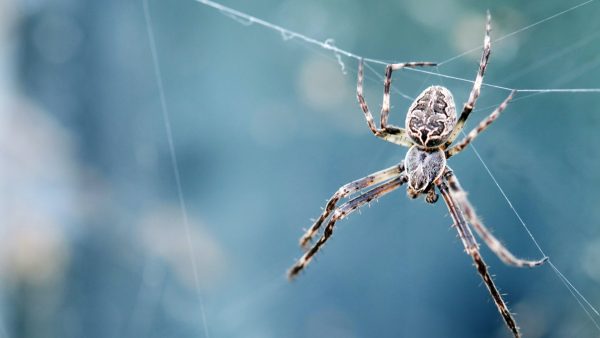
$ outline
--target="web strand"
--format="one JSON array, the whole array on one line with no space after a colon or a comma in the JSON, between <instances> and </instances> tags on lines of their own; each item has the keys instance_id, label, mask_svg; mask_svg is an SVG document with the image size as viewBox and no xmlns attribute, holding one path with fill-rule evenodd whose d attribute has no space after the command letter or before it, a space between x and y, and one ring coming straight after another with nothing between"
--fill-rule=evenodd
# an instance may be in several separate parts
<instances>
[{"instance_id":1,"label":"web strand","mask_svg":"<svg viewBox=\"0 0 600 338\"><path fill-rule=\"evenodd\" d=\"M296 38L304 41L310 44L316 45L324 49L329 50L335 53L359 60L361 57L348 51L339 48L332 44L330 39L323 41L318 40L290 30L266 21L215 2L208 0L192 0L221 11L225 15L245 25L257 24L276 31L280 33L284 40L288 40ZM387 63L378 60L370 59L365 59L365 61L386 65Z\"/></svg>"},{"instance_id":2,"label":"web strand","mask_svg":"<svg viewBox=\"0 0 600 338\"><path fill-rule=\"evenodd\" d=\"M593 306L569 280L555 265L546 254L537 240L516 209L483 159L477 150L477 149L473 141L471 144L471 148L482 165L505 200L536 247L543 257L547 259L547 263L562 283L567 289L596 328L600 331L600 325L597 320L590 311L600 318L600 314L597 309ZM527 97L537 95L540 93L525 95ZM497 104L495 106L484 108L480 110L497 107ZM463 130L462 133L463 137L468 136ZM514 99L511 101L516 101L525 97Z\"/></svg>"},{"instance_id":3,"label":"web strand","mask_svg":"<svg viewBox=\"0 0 600 338\"><path fill-rule=\"evenodd\" d=\"M505 200L538 250L544 257L548 257L548 263L553 271L565 286L569 290L580 306L600 332L600 325L596 319L591 315L590 310L600 319L600 314L598 311L581 293L553 263L549 257L545 253L541 246L532 233L508 197L483 159L480 155L473 143L471 143L471 148ZM467 135L463 132L462 132L463 136Z\"/></svg>"},{"instance_id":4,"label":"web strand","mask_svg":"<svg viewBox=\"0 0 600 338\"><path fill-rule=\"evenodd\" d=\"M343 65L340 58L342 55L350 58L380 65L386 65L391 62L370 58L366 58L340 48L327 42L331 40L321 41L293 31L231 8L225 6L210 0L192 0L218 10L223 14L245 25L257 24L280 33L284 40L297 39L334 53L338 62ZM554 272L580 305L580 306L600 331L600 326L594 316L600 317L599 312L558 269L549 259L548 263ZM600 88L575 88L521 89L502 86L487 83L483 83L484 86L506 91L513 91L530 94L520 98L521 99L538 94L549 93L600 93ZM471 147L515 215L541 254L545 257L547 256L538 242L533 235L488 167L479 154L474 146ZM589 0L579 4L514 31L495 40L497 42L527 30L591 3L596 0ZM419 69L407 68L407 70L418 72L463 82L473 83L473 80L453 76ZM477 47L446 60L437 65L443 65L482 48ZM370 66L370 71L374 71ZM395 91L399 91L392 86ZM401 94L405 97L409 95Z\"/></svg>"},{"instance_id":5,"label":"web strand","mask_svg":"<svg viewBox=\"0 0 600 338\"><path fill-rule=\"evenodd\" d=\"M326 50L333 52L342 68L342 71L345 71L341 56L381 65L387 65L391 62L377 59L364 57L338 47L331 43L332 39L327 39L322 41L288 29L243 12L231 8L210 0L192 0L196 2L220 11L222 14L244 25L248 26L256 24L277 32L281 35L284 41L293 39L297 39ZM536 89L524 89L512 88L486 83L482 85L506 91L511 91L537 93L600 93L600 88ZM535 26L548 21L592 2L596 0L589 0L585 2L546 18L508 34L495 40L498 41L522 32ZM407 68L407 70L436 76L464 82L473 83L473 80L458 77L416 68ZM437 64L439 65L446 64L451 61L476 50L480 49L480 46Z\"/></svg>"},{"instance_id":6,"label":"web strand","mask_svg":"<svg viewBox=\"0 0 600 338\"><path fill-rule=\"evenodd\" d=\"M169 112L163 84L162 77L151 18L147 0L143 0L144 15L153 63L153 66L160 98L161 108L168 144L171 159L171 163L176 185L181 214L185 231L191 264L193 271L195 287L199 303L201 318L205 337L210 338L207 323L203 300L200 291L200 286L198 268L195 255L195 251L193 243L191 239L191 231L188 216L187 208L183 193L179 168L173 138Z\"/></svg>"},{"instance_id":7,"label":"web strand","mask_svg":"<svg viewBox=\"0 0 600 338\"><path fill-rule=\"evenodd\" d=\"M545 18L534 23L521 28L498 38L491 42L494 43L500 41L517 34L550 20L586 5L591 3L596 0L588 0L565 10ZM445 64L460 58L473 52L480 50L484 46L482 45L469 50L450 58L439 63L438 66L441 66Z\"/></svg>"}]
</instances>

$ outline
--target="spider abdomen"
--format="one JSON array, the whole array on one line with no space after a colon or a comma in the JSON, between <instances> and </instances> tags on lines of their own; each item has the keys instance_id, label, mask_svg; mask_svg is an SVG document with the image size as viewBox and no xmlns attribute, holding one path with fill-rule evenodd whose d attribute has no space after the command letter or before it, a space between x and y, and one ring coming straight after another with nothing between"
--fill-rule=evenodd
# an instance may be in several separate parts
<instances>
[{"instance_id":1,"label":"spider abdomen","mask_svg":"<svg viewBox=\"0 0 600 338\"><path fill-rule=\"evenodd\" d=\"M442 175L446 164L446 159L443 151L439 148L431 150L422 149L417 146L412 146L406 154L405 160L406 172L408 175L408 181L409 187L413 189L417 192L423 192L438 178Z\"/></svg>"},{"instance_id":2,"label":"spider abdomen","mask_svg":"<svg viewBox=\"0 0 600 338\"><path fill-rule=\"evenodd\" d=\"M406 129L408 134L414 142L422 147L433 148L440 146L447 140L456 124L456 117L455 104L452 95L448 89L440 86L431 86L424 90L415 100L410 107L406 119Z\"/></svg>"}]
</instances>

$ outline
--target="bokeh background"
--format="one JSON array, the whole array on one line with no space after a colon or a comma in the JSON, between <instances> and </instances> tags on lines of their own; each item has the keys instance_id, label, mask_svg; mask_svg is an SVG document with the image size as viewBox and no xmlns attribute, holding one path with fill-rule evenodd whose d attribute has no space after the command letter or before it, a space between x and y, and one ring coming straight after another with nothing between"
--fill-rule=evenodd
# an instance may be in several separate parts
<instances>
[{"instance_id":1,"label":"bokeh background","mask_svg":"<svg viewBox=\"0 0 600 338\"><path fill-rule=\"evenodd\" d=\"M332 53L255 25L242 24L192 0L148 0L169 114L189 226L182 215L141 0L0 0L0 337L509 337L507 329L455 233L443 202L433 205L407 199L403 188L337 225L336 234L306 272L294 284L285 281L285 271L301 254L296 241L332 193L342 184L401 161L406 150L372 137L355 99L356 61L343 57L344 72ZM600 257L599 160L600 93L519 94L500 119L474 144L550 258L594 305L600 306ZM491 2L415 0L397 1L229 1L225 4L321 40L333 38L338 46L364 56L397 61L443 61L482 44L485 10L493 14L493 37L503 36L576 5L578 1L519 1ZM485 82L512 88L600 88L600 3L594 1L495 43ZM548 266L526 271L505 266L485 247L481 248L526 337L599 337L598 330ZM450 160L478 212L499 238L518 255L535 259L541 256L472 150ZM413 98L430 83L450 87L460 107L470 91L469 83L408 71L394 75L397 90ZM470 79L475 77L479 50L438 67L439 73ZM485 87L469 126L473 126L506 97L507 91ZM379 108L383 83L368 70L365 93L373 111ZM410 101L394 94L391 121L401 126Z\"/></svg>"}]
</instances>

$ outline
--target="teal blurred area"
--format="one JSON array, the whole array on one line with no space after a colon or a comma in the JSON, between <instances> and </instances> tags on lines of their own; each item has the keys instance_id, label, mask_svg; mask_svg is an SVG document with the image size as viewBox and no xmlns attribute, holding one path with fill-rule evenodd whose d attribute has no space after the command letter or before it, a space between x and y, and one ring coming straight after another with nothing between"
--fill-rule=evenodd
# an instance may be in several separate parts
<instances>
[{"instance_id":1,"label":"teal blurred area","mask_svg":"<svg viewBox=\"0 0 600 338\"><path fill-rule=\"evenodd\" d=\"M284 273L302 253L296 242L339 186L399 162L407 150L374 138L356 101L356 61L342 56L343 72L335 54L248 22L239 22L193 0L148 0L151 26L146 25L142 0L0 0L0 337L453 337L509 337L509 333L456 235L444 204L407 199L403 188L338 224L334 237L296 282L288 283ZM485 83L512 88L600 88L600 3L593 1L560 15L581 1L356 1L228 0L223 4L322 41L334 38L336 46L362 56L391 61L448 61L433 72L474 80L480 50L451 59L482 44L486 9L491 11L494 43ZM475 141L476 148L548 256L592 304L600 307L600 152L600 93L519 93L499 120ZM483 245L482 253L526 337L597 337L600 332L549 266L520 270L506 266ZM528 259L542 256L472 150L468 150L449 161L483 220L513 252ZM410 71L394 73L391 122L402 126L410 101L397 93L413 97L432 84L449 87L460 107L472 90L468 82ZM147 31L153 30L187 214L182 213ZM507 91L485 86L468 126L473 127L507 96ZM374 65L376 72L366 71L365 93L373 111L380 110L383 66Z\"/></svg>"}]
</instances>

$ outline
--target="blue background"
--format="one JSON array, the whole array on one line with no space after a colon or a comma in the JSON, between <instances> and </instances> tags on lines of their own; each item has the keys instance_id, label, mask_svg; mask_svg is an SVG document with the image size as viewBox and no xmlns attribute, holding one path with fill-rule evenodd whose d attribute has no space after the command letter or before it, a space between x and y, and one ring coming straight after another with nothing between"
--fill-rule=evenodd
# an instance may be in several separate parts
<instances>
[{"instance_id":1,"label":"blue background","mask_svg":"<svg viewBox=\"0 0 600 338\"><path fill-rule=\"evenodd\" d=\"M338 186L401 161L407 149L379 140L369 132L355 97L356 60L343 57L345 75L333 53L258 26L242 24L192 0L164 1L148 0L189 223L187 232L181 210L141 1L1 0L0 38L0 204L2 209L0 263L1 335L8 337L206 337L332 337L506 337L510 335L457 236L444 204L407 199L403 187L338 224L334 237L295 283L286 282L285 272L301 254L296 242ZM519 93L499 120L474 144L548 256L594 305L600 304L599 151L600 93ZM444 61L482 44L486 8L492 12L493 38L499 38L578 4L573 1L484 2L456 1L289 1L227 1L226 5L323 41L333 37L337 46L362 56L393 61ZM593 2L494 43L485 82L511 88L600 88L600 4ZM549 266L533 269L508 268L483 245L482 252L526 337L593 337L600 333ZM533 259L542 256L471 149L449 160L482 219L516 255ZM395 88L413 98L430 84L448 86L460 108L471 90L470 83L405 70L394 75ZM478 50L432 70L452 76L474 80L480 54ZM468 127L474 126L508 95L508 91L485 87ZM368 70L365 93L372 110L378 112L383 85L377 74ZM391 122L402 126L410 101L396 94L392 96ZM372 65L381 76L384 67Z\"/></svg>"}]
</instances>

